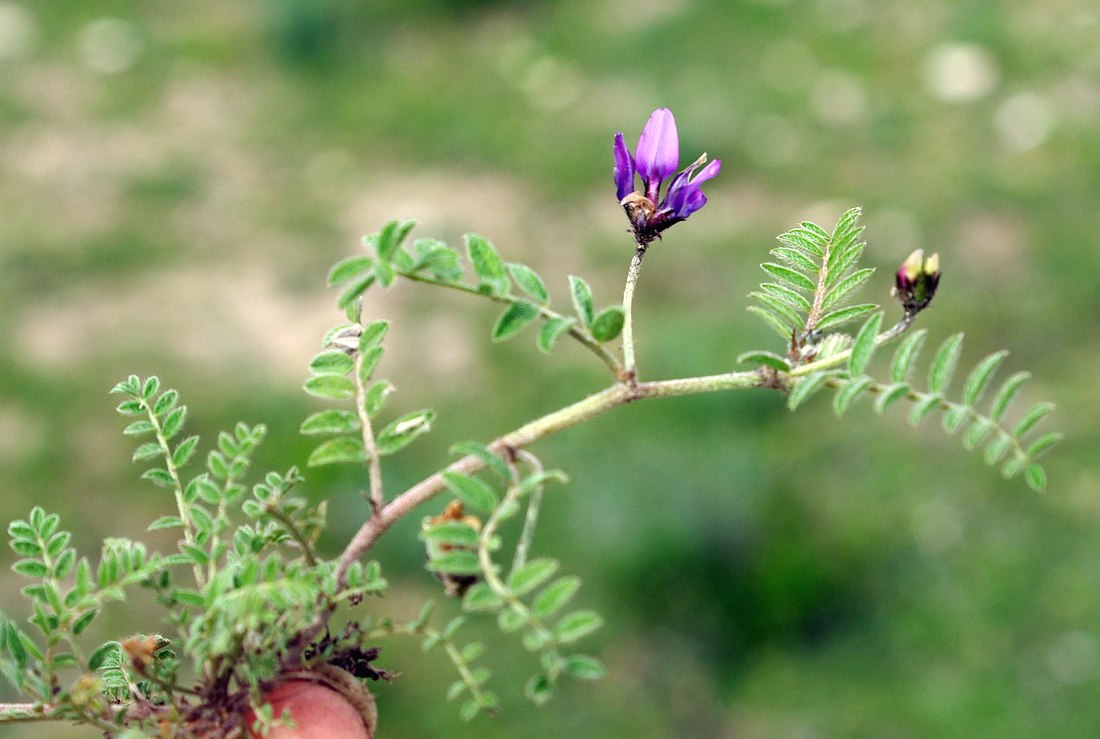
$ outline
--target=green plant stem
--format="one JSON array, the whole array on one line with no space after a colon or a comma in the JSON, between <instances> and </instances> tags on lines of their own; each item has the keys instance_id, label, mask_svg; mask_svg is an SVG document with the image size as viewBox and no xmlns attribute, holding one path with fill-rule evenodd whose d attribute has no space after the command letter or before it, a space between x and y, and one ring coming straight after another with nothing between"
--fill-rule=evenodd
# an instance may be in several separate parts
<instances>
[{"instance_id":1,"label":"green plant stem","mask_svg":"<svg viewBox=\"0 0 1100 739\"><path fill-rule=\"evenodd\" d=\"M824 359L793 368L788 372L780 375L787 378L800 378L847 363L851 354L850 348ZM875 338L875 346L879 347L897 339L911 327L914 316L906 314L899 322L890 328L878 334Z\"/></svg>"},{"instance_id":2,"label":"green plant stem","mask_svg":"<svg viewBox=\"0 0 1100 739\"><path fill-rule=\"evenodd\" d=\"M624 322L622 331L623 351L623 374L628 382L637 382L637 372L632 323L632 310L633 298L643 259L646 253L646 246L638 243L629 268L624 290L623 301Z\"/></svg>"},{"instance_id":3,"label":"green plant stem","mask_svg":"<svg viewBox=\"0 0 1100 739\"><path fill-rule=\"evenodd\" d=\"M574 322L567 331L569 335L591 351L618 376L622 370L622 366L618 358L613 355L605 346L598 341L584 328ZM509 294L501 296L483 293L475 286L456 282L452 283L433 279L422 274L416 273L398 272L401 276L413 281L452 289L469 294L487 298L495 302L512 304L525 299ZM538 305L539 313L541 317L548 320L562 318L562 315L546 306Z\"/></svg>"},{"instance_id":4,"label":"green plant stem","mask_svg":"<svg viewBox=\"0 0 1100 739\"><path fill-rule=\"evenodd\" d=\"M636 401L652 398L684 396L710 392L766 386L764 374L756 370L698 377L632 384L620 383L537 419L493 441L488 447L496 453L515 452L535 442L586 421L611 409ZM384 532L398 520L446 488L443 472L474 474L486 466L476 455L467 455L444 469L430 476L389 501L378 514L371 517L362 525L340 556L337 568L338 581L343 584L348 567L363 556Z\"/></svg>"},{"instance_id":5,"label":"green plant stem","mask_svg":"<svg viewBox=\"0 0 1100 739\"><path fill-rule=\"evenodd\" d=\"M275 505L266 510L270 515L284 525L302 553L304 560L309 567L314 567L317 563L310 544L291 518Z\"/></svg>"},{"instance_id":6,"label":"green plant stem","mask_svg":"<svg viewBox=\"0 0 1100 739\"><path fill-rule=\"evenodd\" d=\"M526 564L528 554L537 524L543 492L543 485L538 485L531 491L522 531L516 546L510 572L514 572ZM536 474L544 472L542 465L537 457L523 449L518 455L533 468ZM517 477L513 482L517 486L520 482ZM516 471L513 467L513 475Z\"/></svg>"},{"instance_id":7,"label":"green plant stem","mask_svg":"<svg viewBox=\"0 0 1100 739\"><path fill-rule=\"evenodd\" d=\"M194 528L184 496L183 487L178 470L172 458L172 452L168 439L164 436L161 424L155 413L151 404L142 398L141 403L145 407L148 417L154 428L157 440L164 453L166 468L173 482L174 493L186 543L190 545L195 545L193 529ZM196 563L193 567L193 572L197 585L200 590L204 587L205 579L201 566Z\"/></svg>"},{"instance_id":8,"label":"green plant stem","mask_svg":"<svg viewBox=\"0 0 1100 739\"><path fill-rule=\"evenodd\" d=\"M385 504L380 458L370 417L365 404L367 390L361 376L361 371L363 360L363 352L357 352L354 369L356 393L356 407L361 427L361 433L365 451L368 457L368 470L370 485L370 494L369 499L372 512L377 513Z\"/></svg>"}]
</instances>

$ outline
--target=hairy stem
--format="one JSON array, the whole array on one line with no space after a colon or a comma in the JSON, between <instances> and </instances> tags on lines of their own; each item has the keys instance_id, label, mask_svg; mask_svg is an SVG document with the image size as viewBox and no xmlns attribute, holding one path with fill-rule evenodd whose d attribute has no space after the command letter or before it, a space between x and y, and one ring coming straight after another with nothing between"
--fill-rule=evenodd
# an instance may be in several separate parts
<instances>
[{"instance_id":1,"label":"hairy stem","mask_svg":"<svg viewBox=\"0 0 1100 739\"><path fill-rule=\"evenodd\" d=\"M793 368L785 376L789 378L797 378L804 377L817 372L845 364L851 355L851 348L823 359ZM914 316L907 313L899 322L890 328L878 334L875 338L875 346L879 347L897 339L911 327Z\"/></svg>"},{"instance_id":2,"label":"hairy stem","mask_svg":"<svg viewBox=\"0 0 1100 739\"><path fill-rule=\"evenodd\" d=\"M759 370L634 384L618 384L537 419L496 439L488 447L496 453L520 450L540 440L588 420L609 410L635 401L654 398L692 395L702 393L765 386L765 377ZM484 468L484 462L475 455L468 455L418 483L388 502L382 509L363 524L340 556L336 573L342 585L348 567L363 556L384 532L398 520L446 488L443 472L473 474Z\"/></svg>"},{"instance_id":3,"label":"hairy stem","mask_svg":"<svg viewBox=\"0 0 1100 739\"><path fill-rule=\"evenodd\" d=\"M618 376L622 369L620 361L602 344L593 337L585 328L573 323L567 331L569 335L591 351ZM474 286L462 283L440 281L418 273L398 272L401 276L416 282L444 287L487 298L496 302L507 304L513 304L524 299L510 294L502 296L487 294L480 291ZM538 306L540 316L546 320L562 318L561 314L545 306Z\"/></svg>"},{"instance_id":4,"label":"hairy stem","mask_svg":"<svg viewBox=\"0 0 1100 739\"><path fill-rule=\"evenodd\" d=\"M373 512L380 511L385 502L384 497L380 457L374 435L371 420L366 408L366 388L361 373L363 358L363 352L357 352L354 367L356 394L356 407L361 427L361 433L365 451L368 457L368 470L370 485L370 492L369 501Z\"/></svg>"},{"instance_id":5,"label":"hairy stem","mask_svg":"<svg viewBox=\"0 0 1100 739\"><path fill-rule=\"evenodd\" d=\"M623 375L628 382L635 382L637 378L637 372L632 322L632 310L633 298L643 259L646 253L646 245L638 244L630 265L624 289L623 301L624 321L622 332L623 350Z\"/></svg>"},{"instance_id":6,"label":"hairy stem","mask_svg":"<svg viewBox=\"0 0 1100 739\"><path fill-rule=\"evenodd\" d=\"M528 502L528 506L522 531L515 550L510 572L514 572L525 565L536 527L540 509L543 492L543 485L538 485L531 491ZM519 456L532 467L536 474L543 472L542 464L536 456L524 450L519 452ZM518 478L513 484L519 484Z\"/></svg>"}]
</instances>

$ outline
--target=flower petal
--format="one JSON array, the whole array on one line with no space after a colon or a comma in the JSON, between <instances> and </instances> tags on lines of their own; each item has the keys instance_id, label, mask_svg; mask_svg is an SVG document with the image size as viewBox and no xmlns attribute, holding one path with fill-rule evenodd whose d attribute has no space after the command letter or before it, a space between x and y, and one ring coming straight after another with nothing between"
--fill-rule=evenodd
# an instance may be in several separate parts
<instances>
[{"instance_id":1,"label":"flower petal","mask_svg":"<svg viewBox=\"0 0 1100 739\"><path fill-rule=\"evenodd\" d=\"M694 169L702 163L702 158L690 167L678 174L671 184L664 203L662 203L663 209L671 213L674 218L682 220L701 208L706 204L707 200L700 189L703 182L712 178L721 170L721 160L715 160L706 165L697 175L693 176Z\"/></svg>"},{"instance_id":2,"label":"flower petal","mask_svg":"<svg viewBox=\"0 0 1100 739\"><path fill-rule=\"evenodd\" d=\"M635 155L635 166L645 185L647 197L655 201L661 182L677 170L679 160L678 136L675 121L671 111L665 107L654 111L648 120L639 139Z\"/></svg>"},{"instance_id":3,"label":"flower petal","mask_svg":"<svg viewBox=\"0 0 1100 739\"><path fill-rule=\"evenodd\" d=\"M622 133L616 133L613 146L614 166L613 175L617 190L617 198L620 202L635 189L634 180L635 171L633 158L626 146Z\"/></svg>"}]
</instances>

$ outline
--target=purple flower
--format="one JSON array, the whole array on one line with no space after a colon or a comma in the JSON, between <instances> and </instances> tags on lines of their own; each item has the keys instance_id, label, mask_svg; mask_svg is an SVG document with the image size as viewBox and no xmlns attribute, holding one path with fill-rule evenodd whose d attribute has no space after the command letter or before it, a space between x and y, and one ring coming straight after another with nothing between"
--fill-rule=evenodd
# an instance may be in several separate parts
<instances>
[{"instance_id":1,"label":"purple flower","mask_svg":"<svg viewBox=\"0 0 1100 739\"><path fill-rule=\"evenodd\" d=\"M894 296L898 299L907 315L914 315L928 306L934 296L941 276L938 252L926 258L923 249L916 249L903 263L897 272Z\"/></svg>"},{"instance_id":2,"label":"purple flower","mask_svg":"<svg viewBox=\"0 0 1100 739\"><path fill-rule=\"evenodd\" d=\"M639 139L634 156L627 148L622 133L617 133L614 140L614 178L620 203L625 209L637 242L641 246L647 245L673 224L686 219L706 204L707 198L700 188L703 182L715 176L720 171L721 161L716 160L707 164L706 153L672 179L661 200L660 193L663 184L679 167L679 148L677 130L673 115L667 108L654 110L647 122ZM642 191L637 190L635 175L641 177Z\"/></svg>"}]
</instances>

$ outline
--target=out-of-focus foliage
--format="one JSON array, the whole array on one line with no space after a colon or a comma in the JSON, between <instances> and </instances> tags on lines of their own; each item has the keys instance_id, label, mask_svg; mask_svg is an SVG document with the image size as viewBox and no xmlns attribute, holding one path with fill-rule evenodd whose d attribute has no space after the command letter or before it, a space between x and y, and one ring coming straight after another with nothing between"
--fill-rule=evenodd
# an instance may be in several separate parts
<instances>
[{"instance_id":1,"label":"out-of-focus foliage","mask_svg":"<svg viewBox=\"0 0 1100 739\"><path fill-rule=\"evenodd\" d=\"M403 675L377 695L383 730L397 736L601 736L842 734L1094 736L1100 725L1100 588L1095 419L1100 203L1100 13L1092 2L915 3L850 0L715 2L416 2L54 3L1 1L0 20L0 519L23 518L34 503L62 513L78 551L92 551L105 536L131 537L162 511L161 500L132 477L104 389L130 370L163 375L190 398L189 432L210 437L240 419L270 428L254 463L261 469L305 463L314 444L296 433L301 418L318 409L298 392L301 372L332 316L325 269L389 217L412 218L451 243L473 230L542 276L551 293L564 297L569 273L590 276L597 296L619 289L632 249L611 184L611 136L662 105L676 111L683 146L724 160L706 210L652 246L634 305L640 367L648 379L730 370L739 352L773 339L744 309L773 236L801 219L832 223L848 203L864 205L868 265L882 267L861 289L867 301L886 302L890 273L914 247L939 252L944 275L934 306L918 318L937 337L967 331L960 368L1009 346L1000 373L1034 372L1017 403L1054 399L1068 441L1045 461L1051 480L1045 497L1003 480L937 431L911 430L902 411L853 406L837 432L822 437L833 410L822 396L790 415L777 394L737 393L630 406L537 447L547 464L569 468L572 485L546 492L539 541L550 541L564 571L582 573L606 625L595 641L609 677L596 685L566 684L538 715L520 699L529 664L495 670L506 712L463 726L440 698L454 676L416 644L387 646L379 662ZM484 337L500 308L403 285L365 303L364 318L391 318L387 375L401 378L401 407L438 409L434 430L387 466L387 486L411 484L446 461L450 439L491 437L602 385L606 369L564 344L546 358L526 341L492 344ZM398 526L377 549L393 588L387 604L411 618L434 587L411 519ZM328 551L342 544L364 515L363 480L349 465L314 469L301 494L331 498ZM105 606L90 632L140 632L143 605ZM507 386L508 404L485 403L487 385ZM0 604L10 614L14 578Z\"/></svg>"}]
</instances>

